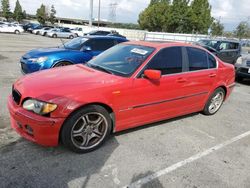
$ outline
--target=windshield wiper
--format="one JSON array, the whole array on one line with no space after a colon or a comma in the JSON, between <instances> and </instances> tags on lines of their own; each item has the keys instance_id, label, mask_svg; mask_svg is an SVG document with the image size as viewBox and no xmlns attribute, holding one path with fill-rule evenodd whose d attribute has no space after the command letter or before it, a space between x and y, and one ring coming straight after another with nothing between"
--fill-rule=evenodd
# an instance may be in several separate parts
<instances>
[{"instance_id":1,"label":"windshield wiper","mask_svg":"<svg viewBox=\"0 0 250 188\"><path fill-rule=\"evenodd\" d=\"M109 70L104 68L104 67L101 66L88 63L86 63L87 66L101 71L111 74L113 74L113 72Z\"/></svg>"}]
</instances>

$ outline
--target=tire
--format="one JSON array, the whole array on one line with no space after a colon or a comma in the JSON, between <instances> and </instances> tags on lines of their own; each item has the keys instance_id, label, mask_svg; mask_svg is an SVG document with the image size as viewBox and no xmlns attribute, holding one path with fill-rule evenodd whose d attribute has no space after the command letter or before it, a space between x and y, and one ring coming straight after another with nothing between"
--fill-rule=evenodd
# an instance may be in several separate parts
<instances>
[{"instance_id":1,"label":"tire","mask_svg":"<svg viewBox=\"0 0 250 188\"><path fill-rule=\"evenodd\" d=\"M45 32L44 31L43 36L46 36L47 34L47 32Z\"/></svg>"},{"instance_id":2,"label":"tire","mask_svg":"<svg viewBox=\"0 0 250 188\"><path fill-rule=\"evenodd\" d=\"M40 33L38 31L34 34L38 35Z\"/></svg>"},{"instance_id":3,"label":"tire","mask_svg":"<svg viewBox=\"0 0 250 188\"><path fill-rule=\"evenodd\" d=\"M57 36L58 35L54 34L53 33L52 38L57 38Z\"/></svg>"},{"instance_id":4,"label":"tire","mask_svg":"<svg viewBox=\"0 0 250 188\"><path fill-rule=\"evenodd\" d=\"M111 118L108 112L104 107L97 105L91 105L83 108L79 110L74 113L67 119L63 125L61 130L60 137L62 144L72 151L78 153L86 153L95 150L101 146L108 138L110 134L111 130L112 124Z\"/></svg>"},{"instance_id":5,"label":"tire","mask_svg":"<svg viewBox=\"0 0 250 188\"><path fill-rule=\"evenodd\" d=\"M71 65L71 63L66 61L62 61L57 63L52 67L59 67Z\"/></svg>"},{"instance_id":6,"label":"tire","mask_svg":"<svg viewBox=\"0 0 250 188\"><path fill-rule=\"evenodd\" d=\"M220 87L221 88L217 88L209 98L203 110L203 114L208 115L214 115L219 110L223 103L225 98L225 91L224 89Z\"/></svg>"},{"instance_id":7,"label":"tire","mask_svg":"<svg viewBox=\"0 0 250 188\"><path fill-rule=\"evenodd\" d=\"M71 35L70 34L69 39L73 39L74 37L75 36Z\"/></svg>"},{"instance_id":8,"label":"tire","mask_svg":"<svg viewBox=\"0 0 250 188\"><path fill-rule=\"evenodd\" d=\"M20 34L20 31L19 30L15 30L14 33L16 34Z\"/></svg>"}]
</instances>

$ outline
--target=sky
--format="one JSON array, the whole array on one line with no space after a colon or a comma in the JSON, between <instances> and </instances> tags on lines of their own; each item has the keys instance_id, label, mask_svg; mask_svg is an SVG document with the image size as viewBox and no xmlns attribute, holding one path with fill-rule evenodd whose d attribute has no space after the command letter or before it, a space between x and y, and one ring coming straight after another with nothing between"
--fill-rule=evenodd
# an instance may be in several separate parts
<instances>
[{"instance_id":1,"label":"sky","mask_svg":"<svg viewBox=\"0 0 250 188\"><path fill-rule=\"evenodd\" d=\"M224 25L226 31L233 31L240 21L250 21L250 5L249 0L209 0L212 7L212 16L221 21ZM89 19L89 0L32 0L19 0L20 4L27 13L31 14L35 14L37 9L42 3L49 6L54 5L57 12L57 16L60 17L72 18ZM116 14L116 22L137 23L139 13L147 7L150 1L151 0L101 0L101 19L110 19L110 3L117 3ZM94 18L97 18L98 10L98 0L94 0ZM16 0L10 0L11 8L13 9L15 5Z\"/></svg>"}]
</instances>

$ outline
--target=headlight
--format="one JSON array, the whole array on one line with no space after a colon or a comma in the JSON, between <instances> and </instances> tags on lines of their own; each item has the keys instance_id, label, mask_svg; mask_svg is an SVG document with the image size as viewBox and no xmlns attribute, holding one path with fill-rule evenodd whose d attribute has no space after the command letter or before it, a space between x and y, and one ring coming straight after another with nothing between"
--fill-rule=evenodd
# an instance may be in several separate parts
<instances>
[{"instance_id":1,"label":"headlight","mask_svg":"<svg viewBox=\"0 0 250 188\"><path fill-rule=\"evenodd\" d=\"M33 99L30 99L26 100L23 104L23 108L29 111L32 111L37 114L43 115L53 112L57 107L57 105L55 104L48 103Z\"/></svg>"},{"instance_id":2,"label":"headlight","mask_svg":"<svg viewBox=\"0 0 250 188\"><path fill-rule=\"evenodd\" d=\"M28 60L36 63L43 63L44 62L49 58L45 56L43 57L35 58L31 58Z\"/></svg>"},{"instance_id":3,"label":"headlight","mask_svg":"<svg viewBox=\"0 0 250 188\"><path fill-rule=\"evenodd\" d=\"M236 62L236 64L241 65L243 62L243 58L241 57L239 57Z\"/></svg>"}]
</instances>

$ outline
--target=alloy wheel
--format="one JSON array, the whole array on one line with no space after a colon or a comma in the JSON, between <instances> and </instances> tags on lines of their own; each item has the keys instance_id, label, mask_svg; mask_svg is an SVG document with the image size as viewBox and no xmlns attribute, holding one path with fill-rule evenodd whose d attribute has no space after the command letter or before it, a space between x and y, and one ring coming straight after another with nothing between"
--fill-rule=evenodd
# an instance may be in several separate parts
<instances>
[{"instance_id":1,"label":"alloy wheel","mask_svg":"<svg viewBox=\"0 0 250 188\"><path fill-rule=\"evenodd\" d=\"M213 114L214 113L220 108L223 102L224 98L224 93L221 91L217 93L211 100L210 104L208 108L209 113Z\"/></svg>"},{"instance_id":2,"label":"alloy wheel","mask_svg":"<svg viewBox=\"0 0 250 188\"><path fill-rule=\"evenodd\" d=\"M108 123L105 117L101 114L97 112L92 112L85 114L78 119L73 126L71 130L71 140L72 142L75 146L76 147L80 149L90 149L98 145L104 138L108 130Z\"/></svg>"}]
</instances>

